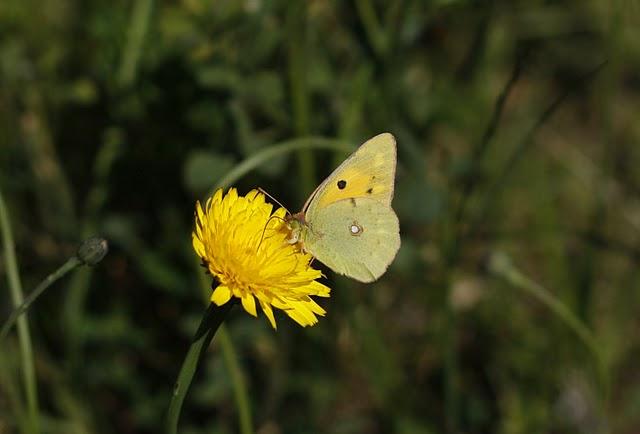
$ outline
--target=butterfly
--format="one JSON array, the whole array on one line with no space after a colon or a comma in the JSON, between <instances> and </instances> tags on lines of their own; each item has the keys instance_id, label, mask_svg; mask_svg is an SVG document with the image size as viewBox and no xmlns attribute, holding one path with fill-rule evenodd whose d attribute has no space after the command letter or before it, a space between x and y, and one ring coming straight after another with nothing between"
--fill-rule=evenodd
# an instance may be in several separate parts
<instances>
[{"instance_id":1,"label":"butterfly","mask_svg":"<svg viewBox=\"0 0 640 434\"><path fill-rule=\"evenodd\" d=\"M322 182L308 198L301 212L288 216L287 221L290 232L289 243L294 244L299 243L304 251L308 252L335 272L362 282L376 281L384 273L395 257L400 246L399 221L391 206L394 190L396 163L396 140L390 133L382 133L366 141Z\"/></svg>"}]
</instances>

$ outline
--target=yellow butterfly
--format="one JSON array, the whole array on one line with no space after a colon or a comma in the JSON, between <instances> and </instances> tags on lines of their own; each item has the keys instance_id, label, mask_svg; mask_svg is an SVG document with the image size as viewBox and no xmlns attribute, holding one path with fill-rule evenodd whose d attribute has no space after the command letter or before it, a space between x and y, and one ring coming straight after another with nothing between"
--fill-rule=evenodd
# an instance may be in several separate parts
<instances>
[{"instance_id":1,"label":"yellow butterfly","mask_svg":"<svg viewBox=\"0 0 640 434\"><path fill-rule=\"evenodd\" d=\"M334 271L362 282L371 282L377 280L384 273L395 257L400 245L399 221L391 206L393 196L396 164L396 142L394 136L388 133L382 133L365 142L321 183L306 201L302 211L289 217L288 222L291 232L290 243L301 243L303 249L311 254Z\"/></svg>"}]
</instances>

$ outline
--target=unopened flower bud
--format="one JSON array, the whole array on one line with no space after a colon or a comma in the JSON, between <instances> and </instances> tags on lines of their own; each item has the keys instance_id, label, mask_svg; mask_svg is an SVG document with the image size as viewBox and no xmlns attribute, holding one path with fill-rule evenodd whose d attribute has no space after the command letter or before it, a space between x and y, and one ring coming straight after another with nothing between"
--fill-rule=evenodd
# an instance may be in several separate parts
<instances>
[{"instance_id":1,"label":"unopened flower bud","mask_svg":"<svg viewBox=\"0 0 640 434\"><path fill-rule=\"evenodd\" d=\"M77 252L77 257L85 264L91 266L95 265L101 261L108 252L108 243L104 238L98 237L91 237L83 242L80 246Z\"/></svg>"}]
</instances>

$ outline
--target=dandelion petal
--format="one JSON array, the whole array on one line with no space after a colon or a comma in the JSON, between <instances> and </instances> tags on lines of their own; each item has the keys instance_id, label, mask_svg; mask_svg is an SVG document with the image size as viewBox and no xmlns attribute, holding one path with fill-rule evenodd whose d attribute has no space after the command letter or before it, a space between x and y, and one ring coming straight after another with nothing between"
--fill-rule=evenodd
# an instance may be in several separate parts
<instances>
[{"instance_id":1,"label":"dandelion petal","mask_svg":"<svg viewBox=\"0 0 640 434\"><path fill-rule=\"evenodd\" d=\"M211 297L211 301L215 303L216 305L220 306L226 303L230 300L232 293L228 287L220 285L214 291Z\"/></svg>"}]
</instances>

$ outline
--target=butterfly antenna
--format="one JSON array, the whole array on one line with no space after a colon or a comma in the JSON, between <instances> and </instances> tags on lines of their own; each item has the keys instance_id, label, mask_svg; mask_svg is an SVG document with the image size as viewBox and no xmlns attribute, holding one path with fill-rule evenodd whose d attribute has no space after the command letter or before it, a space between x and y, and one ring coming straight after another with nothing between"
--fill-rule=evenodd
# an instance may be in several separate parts
<instances>
[{"instance_id":1,"label":"butterfly antenna","mask_svg":"<svg viewBox=\"0 0 640 434\"><path fill-rule=\"evenodd\" d=\"M285 209L286 213L289 215L291 215L290 211L284 206L276 199L271 195L263 189L260 187L258 187L258 191L262 193L273 201L277 204L282 208Z\"/></svg>"},{"instance_id":2,"label":"butterfly antenna","mask_svg":"<svg viewBox=\"0 0 640 434\"><path fill-rule=\"evenodd\" d=\"M278 216L273 215L269 217L269 218L265 224L261 235L260 241L257 247L256 251L259 249L262 243L263 242L267 227L271 219L278 219L282 221L284 224L287 221L283 218Z\"/></svg>"}]
</instances>

